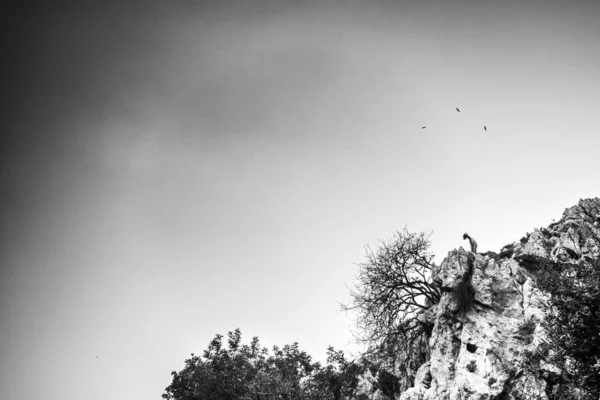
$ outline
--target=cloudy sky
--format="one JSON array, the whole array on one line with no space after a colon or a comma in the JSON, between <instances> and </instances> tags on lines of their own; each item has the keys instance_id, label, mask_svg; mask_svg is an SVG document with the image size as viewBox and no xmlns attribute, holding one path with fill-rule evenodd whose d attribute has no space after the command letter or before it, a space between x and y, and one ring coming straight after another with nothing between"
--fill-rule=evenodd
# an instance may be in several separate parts
<instances>
[{"instance_id":1,"label":"cloudy sky","mask_svg":"<svg viewBox=\"0 0 600 400\"><path fill-rule=\"evenodd\" d=\"M4 400L159 399L174 370L179 370L191 352L200 353L214 336L240 327L246 342L256 335L268 346L297 342L318 361L324 359L327 345L352 351L351 316L339 312L367 245L389 237L398 229L432 232L432 249L439 263L449 250L463 246L462 233L469 232L479 243L480 251L496 250L560 216L565 208L600 193L600 7L593 2L569 1L192 1L56 2L51 6L24 2L3 8L2 119L0 266L0 385Z\"/></svg>"}]
</instances>

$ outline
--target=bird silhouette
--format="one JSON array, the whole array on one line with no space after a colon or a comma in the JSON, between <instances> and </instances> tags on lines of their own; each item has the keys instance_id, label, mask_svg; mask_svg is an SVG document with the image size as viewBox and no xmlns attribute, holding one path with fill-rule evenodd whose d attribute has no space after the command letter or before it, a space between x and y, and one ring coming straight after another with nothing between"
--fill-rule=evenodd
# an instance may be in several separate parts
<instances>
[{"instance_id":1,"label":"bird silhouette","mask_svg":"<svg viewBox=\"0 0 600 400\"><path fill-rule=\"evenodd\" d=\"M423 126L422 129L425 129L426 127L427 126Z\"/></svg>"},{"instance_id":2,"label":"bird silhouette","mask_svg":"<svg viewBox=\"0 0 600 400\"><path fill-rule=\"evenodd\" d=\"M487 127L485 126L484 125L484 130L487 131Z\"/></svg>"},{"instance_id":3,"label":"bird silhouette","mask_svg":"<svg viewBox=\"0 0 600 400\"><path fill-rule=\"evenodd\" d=\"M456 108L457 112L460 112L459 108Z\"/></svg>"}]
</instances>

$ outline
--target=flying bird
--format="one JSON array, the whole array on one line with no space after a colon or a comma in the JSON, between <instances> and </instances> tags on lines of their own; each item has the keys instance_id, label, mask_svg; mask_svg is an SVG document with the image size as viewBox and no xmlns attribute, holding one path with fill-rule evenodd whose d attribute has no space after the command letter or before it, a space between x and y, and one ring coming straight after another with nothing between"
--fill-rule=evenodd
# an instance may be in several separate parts
<instances>
[{"instance_id":1,"label":"flying bird","mask_svg":"<svg viewBox=\"0 0 600 400\"><path fill-rule=\"evenodd\" d=\"M457 112L460 112L459 108L456 108Z\"/></svg>"},{"instance_id":2,"label":"flying bird","mask_svg":"<svg viewBox=\"0 0 600 400\"><path fill-rule=\"evenodd\" d=\"M422 129L425 129L426 127L427 126L423 126Z\"/></svg>"},{"instance_id":3,"label":"flying bird","mask_svg":"<svg viewBox=\"0 0 600 400\"><path fill-rule=\"evenodd\" d=\"M487 127L485 126L484 125L484 130L487 131Z\"/></svg>"}]
</instances>

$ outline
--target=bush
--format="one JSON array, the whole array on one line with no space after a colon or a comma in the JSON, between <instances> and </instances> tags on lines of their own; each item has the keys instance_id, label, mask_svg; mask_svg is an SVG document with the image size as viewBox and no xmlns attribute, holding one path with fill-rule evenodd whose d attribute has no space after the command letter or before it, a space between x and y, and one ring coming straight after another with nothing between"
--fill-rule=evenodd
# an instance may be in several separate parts
<instances>
[{"instance_id":1,"label":"bush","mask_svg":"<svg viewBox=\"0 0 600 400\"><path fill-rule=\"evenodd\" d=\"M565 264L562 271L550 271L541 275L538 286L552 294L551 298L548 313L543 325L548 332L550 341L554 350L554 363L559 365L571 375L574 386L582 388L589 394L589 398L598 399L600 395L600 327L597 322L600 318L600 262L597 260L591 263Z\"/></svg>"},{"instance_id":2,"label":"bush","mask_svg":"<svg viewBox=\"0 0 600 400\"><path fill-rule=\"evenodd\" d=\"M532 319L530 318L522 323L517 330L517 334L526 344L530 344L532 342L533 338L533 333L535 332L536 326L536 322Z\"/></svg>"},{"instance_id":3,"label":"bush","mask_svg":"<svg viewBox=\"0 0 600 400\"><path fill-rule=\"evenodd\" d=\"M494 252L490 251L486 252L481 254L491 259L492 259L497 262L500 261L501 258L500 255Z\"/></svg>"},{"instance_id":4,"label":"bush","mask_svg":"<svg viewBox=\"0 0 600 400\"><path fill-rule=\"evenodd\" d=\"M185 360L185 366L180 372L172 371L172 381L162 396L164 400L265 400L288 399L323 400L339 400L354 396L358 382L358 377L365 369L361 366L345 359L343 352L329 348L327 363L325 367L311 361L311 356L300 350L297 343L280 347L274 346L271 354L266 348L261 348L257 336L253 339L250 345L242 345L240 329L228 333L227 348L223 346L223 335L217 335L209 344L202 356L191 355L190 359Z\"/></svg>"},{"instance_id":5,"label":"bush","mask_svg":"<svg viewBox=\"0 0 600 400\"><path fill-rule=\"evenodd\" d=\"M549 259L529 254L525 254L517 257L515 259L519 264L522 267L528 271L534 273L535 277L540 277L540 273L547 274L560 274L560 272L563 268L561 263L556 262Z\"/></svg>"},{"instance_id":6,"label":"bush","mask_svg":"<svg viewBox=\"0 0 600 400\"><path fill-rule=\"evenodd\" d=\"M453 290L454 296L457 301L458 305L458 313L464 316L468 312L472 305L474 300L475 292L470 279L466 281L462 281L455 286Z\"/></svg>"},{"instance_id":7,"label":"bush","mask_svg":"<svg viewBox=\"0 0 600 400\"><path fill-rule=\"evenodd\" d=\"M505 258L511 258L515 252L515 244L508 244L510 245L506 245L502 248L500 253L499 256L500 259Z\"/></svg>"},{"instance_id":8,"label":"bush","mask_svg":"<svg viewBox=\"0 0 600 400\"><path fill-rule=\"evenodd\" d=\"M455 286L453 290L454 296L457 301L458 305L458 313L464 316L468 312L472 305L474 300L475 292L471 280L473 272L475 257L473 253L469 253L468 258L468 269L462 281Z\"/></svg>"},{"instance_id":9,"label":"bush","mask_svg":"<svg viewBox=\"0 0 600 400\"><path fill-rule=\"evenodd\" d=\"M542 323L548 337L547 346L550 350L545 360L563 371L561 379L548 385L548 395L554 399L570 399L578 398L583 400L592 399L597 400L600 396L600 326L597 322L600 318L600 261L572 263L559 263L539 257L528 256L520 259L520 264L535 274L537 287L550 295L546 308L546 315ZM530 330L530 327L523 327L523 331Z\"/></svg>"},{"instance_id":10,"label":"bush","mask_svg":"<svg viewBox=\"0 0 600 400\"><path fill-rule=\"evenodd\" d=\"M395 398L400 392L400 383L398 378L384 369L380 369L378 373L378 386L382 393L391 398Z\"/></svg>"},{"instance_id":11,"label":"bush","mask_svg":"<svg viewBox=\"0 0 600 400\"><path fill-rule=\"evenodd\" d=\"M476 363L473 359L473 361L470 361L466 368L469 372L474 373L476 370Z\"/></svg>"}]
</instances>

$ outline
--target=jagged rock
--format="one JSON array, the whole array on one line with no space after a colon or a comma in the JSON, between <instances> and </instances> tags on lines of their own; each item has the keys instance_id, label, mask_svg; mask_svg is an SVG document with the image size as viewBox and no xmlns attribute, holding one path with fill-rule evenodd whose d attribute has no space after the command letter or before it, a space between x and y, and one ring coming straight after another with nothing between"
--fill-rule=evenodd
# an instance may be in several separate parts
<instances>
[{"instance_id":1,"label":"jagged rock","mask_svg":"<svg viewBox=\"0 0 600 400\"><path fill-rule=\"evenodd\" d=\"M600 234L600 198L581 200L576 206L566 209L561 220L553 224L549 227L553 234L559 238L558 242L552 250L551 255L551 259L566 262L576 261L580 259L591 259L600 256L600 249L597 244Z\"/></svg>"},{"instance_id":2,"label":"jagged rock","mask_svg":"<svg viewBox=\"0 0 600 400\"><path fill-rule=\"evenodd\" d=\"M544 305L547 299L546 295L537 289L532 280L528 278L522 286L524 318L527 320L532 318L537 321L541 321L544 316Z\"/></svg>"},{"instance_id":3,"label":"jagged rock","mask_svg":"<svg viewBox=\"0 0 600 400\"><path fill-rule=\"evenodd\" d=\"M448 253L448 255L439 266L434 265L432 269L432 280L444 291L452 290L467 272L468 268L467 259L468 253L461 248L460 252L456 254L452 251Z\"/></svg>"},{"instance_id":4,"label":"jagged rock","mask_svg":"<svg viewBox=\"0 0 600 400\"><path fill-rule=\"evenodd\" d=\"M430 362L426 362L421 366L417 372L415 379L415 385L411 388L401 394L399 400L421 400L425 391L430 388L432 379L430 371Z\"/></svg>"},{"instance_id":5,"label":"jagged rock","mask_svg":"<svg viewBox=\"0 0 600 400\"><path fill-rule=\"evenodd\" d=\"M461 248L449 252L440 265L432 268L432 281L440 287L442 293L439 302L420 315L419 320L433 324L429 344L429 361L418 369L414 386L398 396L398 400L456 400L463 399L492 400L496 399L511 400L527 398L546 399L546 380L561 375L560 369L535 359L532 355L541 348L545 340L545 333L540 324L544 317L547 296L538 290L534 282L535 271L528 270L527 259L543 258L565 262L576 262L583 258L597 258L600 254L600 198L581 200L576 206L566 209L561 220L531 233L520 241L504 247L500 254L500 259L472 253ZM457 286L465 284L464 279L469 279L474 293L471 306L465 308L458 295Z\"/></svg>"},{"instance_id":6,"label":"jagged rock","mask_svg":"<svg viewBox=\"0 0 600 400\"><path fill-rule=\"evenodd\" d=\"M574 226L568 228L567 232L561 232L559 242L559 246L566 252L568 256L579 259L581 256L581 250L579 246L579 236Z\"/></svg>"},{"instance_id":7,"label":"jagged rock","mask_svg":"<svg viewBox=\"0 0 600 400\"><path fill-rule=\"evenodd\" d=\"M366 372L359 376L357 386L356 393L359 395L364 395L364 397L371 399L376 391L376 387L377 377L375 376L367 368Z\"/></svg>"},{"instance_id":8,"label":"jagged rock","mask_svg":"<svg viewBox=\"0 0 600 400\"><path fill-rule=\"evenodd\" d=\"M389 397L382 392L381 390L377 389L373 395L372 398L372 400L389 400Z\"/></svg>"},{"instance_id":9,"label":"jagged rock","mask_svg":"<svg viewBox=\"0 0 600 400\"><path fill-rule=\"evenodd\" d=\"M528 255L540 257L549 257L548 251L545 246L545 235L539 231L535 231L530 234L525 243L521 245L515 253L515 256L519 256Z\"/></svg>"},{"instance_id":10,"label":"jagged rock","mask_svg":"<svg viewBox=\"0 0 600 400\"><path fill-rule=\"evenodd\" d=\"M452 251L433 273L433 278L444 290L439 303L424 315L435 315L434 326L429 343L430 349L430 361L419 369L415 385L400 396L401 400L467 399L492 399L500 395L511 382L511 390L521 390L514 377L525 362L527 345L517 333L526 320L524 308L523 285L516 280L516 276L527 279L525 275L517 273L520 269L515 260L504 260L497 262L490 258L461 249ZM464 315L457 313L459 306L453 290L468 274L472 270L472 285L475 290L474 304ZM534 302L530 297L527 304L531 309ZM536 387L543 387L544 383L535 381ZM526 382L530 384L531 379L538 379L528 376ZM533 291L529 289L528 295L533 297Z\"/></svg>"},{"instance_id":11,"label":"jagged rock","mask_svg":"<svg viewBox=\"0 0 600 400\"><path fill-rule=\"evenodd\" d=\"M561 262L576 262L582 259L592 259L600 256L600 249L597 244L600 237L600 198L580 200L577 205L565 210L561 219L545 228L536 231L512 246L513 258L521 258L529 256L548 258Z\"/></svg>"},{"instance_id":12,"label":"jagged rock","mask_svg":"<svg viewBox=\"0 0 600 400\"><path fill-rule=\"evenodd\" d=\"M600 238L600 230L588 225L589 230L590 228L591 235L588 235L585 240L582 247L582 255L584 259L589 260L593 259L596 254L600 254L600 248L598 245L598 241L589 236L593 235L596 237Z\"/></svg>"},{"instance_id":13,"label":"jagged rock","mask_svg":"<svg viewBox=\"0 0 600 400\"><path fill-rule=\"evenodd\" d=\"M532 372L524 372L522 375L512 381L512 388L507 392L510 397L507 398L520 399L543 399L547 398L545 391L546 384L544 380L537 378Z\"/></svg>"}]
</instances>

